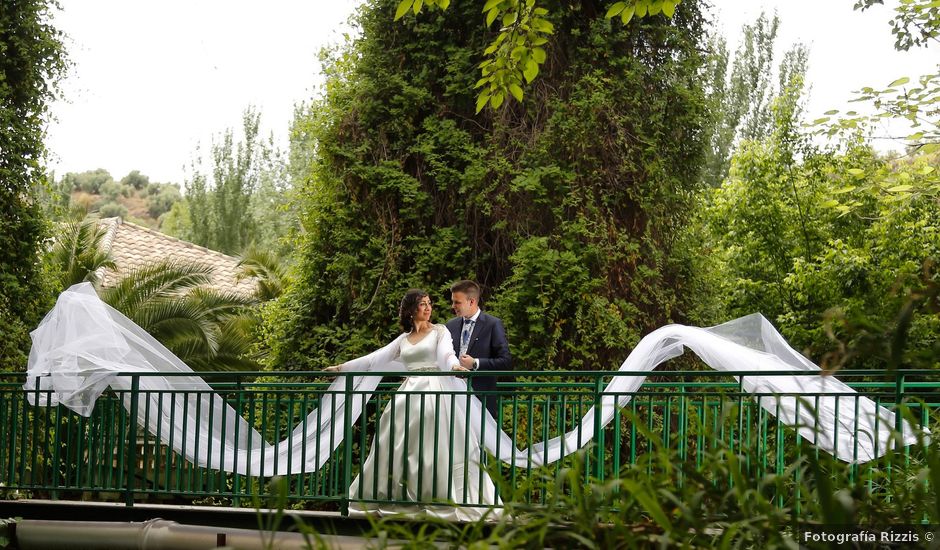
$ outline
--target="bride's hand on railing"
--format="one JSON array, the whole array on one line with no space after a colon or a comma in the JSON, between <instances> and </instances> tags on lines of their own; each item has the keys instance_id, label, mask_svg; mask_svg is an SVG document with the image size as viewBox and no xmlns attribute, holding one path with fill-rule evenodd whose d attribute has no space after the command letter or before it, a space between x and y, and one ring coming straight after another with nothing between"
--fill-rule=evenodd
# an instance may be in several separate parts
<instances>
[{"instance_id":1,"label":"bride's hand on railing","mask_svg":"<svg viewBox=\"0 0 940 550\"><path fill-rule=\"evenodd\" d=\"M460 371L467 372L468 370L468 369L458 365L459 366L455 366L450 370L455 371Z\"/></svg>"},{"instance_id":2,"label":"bride's hand on railing","mask_svg":"<svg viewBox=\"0 0 940 550\"><path fill-rule=\"evenodd\" d=\"M342 371L342 365L333 365L335 366L330 366L323 369L324 371L329 372L338 372Z\"/></svg>"}]
</instances>

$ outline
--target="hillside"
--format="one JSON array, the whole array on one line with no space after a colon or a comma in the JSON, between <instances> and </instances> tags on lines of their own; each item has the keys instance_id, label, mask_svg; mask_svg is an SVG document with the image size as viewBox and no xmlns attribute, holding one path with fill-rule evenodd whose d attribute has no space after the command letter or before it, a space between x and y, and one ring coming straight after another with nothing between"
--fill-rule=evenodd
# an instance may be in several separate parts
<instances>
[{"instance_id":1,"label":"hillside","mask_svg":"<svg viewBox=\"0 0 940 550\"><path fill-rule=\"evenodd\" d=\"M175 184L150 182L148 177L134 170L119 181L115 181L104 168L80 173L67 173L57 184L57 188L67 199L69 210L107 217L119 216L139 225L160 230L162 216L170 210L174 204L182 199L179 186Z\"/></svg>"}]
</instances>

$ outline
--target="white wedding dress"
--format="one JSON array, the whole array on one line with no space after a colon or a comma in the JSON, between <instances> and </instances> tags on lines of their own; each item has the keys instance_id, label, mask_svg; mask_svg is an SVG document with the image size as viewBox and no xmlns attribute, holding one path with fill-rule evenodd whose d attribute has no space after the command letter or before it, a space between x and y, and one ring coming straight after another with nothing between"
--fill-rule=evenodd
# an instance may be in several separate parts
<instances>
[{"instance_id":1,"label":"white wedding dress","mask_svg":"<svg viewBox=\"0 0 940 550\"><path fill-rule=\"evenodd\" d=\"M926 432L896 419L895 413L860 395L795 351L762 315L753 314L710 328L669 325L645 335L619 368L620 376L614 376L601 393L599 401L573 429L520 451L457 376L420 376L413 371L433 368L448 371L455 361L448 331L435 328L436 337L411 346L403 333L387 345L367 355L347 362L312 412L282 441L269 443L200 377L145 331L99 299L90 283L81 283L63 292L52 309L33 333L25 390L32 405L62 405L89 417L97 399L108 387L120 393L129 412L134 410L130 391L136 382L141 396L136 408L138 423L195 465L246 475L265 476L317 472L332 456L347 434L344 427L353 426L383 377L372 373L411 374L381 416L372 448L359 477L350 489L351 499L476 502L484 506L500 504L490 480L478 467L483 450L505 463L525 468L553 463L590 443L597 426L605 427L641 386L647 372L690 349L713 369L732 374L768 413L795 429L806 440L846 462L861 463L875 459L900 445L911 445ZM450 469L449 439L442 445L439 431L454 429L454 469ZM420 423L422 409L439 413L441 421ZM442 392L441 403L413 391ZM428 440L438 431L437 456ZM187 395L186 399L168 399L176 392ZM409 438L403 438L407 417Z\"/></svg>"},{"instance_id":2,"label":"white wedding dress","mask_svg":"<svg viewBox=\"0 0 940 550\"><path fill-rule=\"evenodd\" d=\"M408 371L408 376L392 397L377 422L376 433L360 473L349 489L352 510L385 514L422 512L449 520L474 521L481 519L493 505L502 506L493 481L481 466L482 450L478 422L468 421L468 415L480 418L484 410L477 399L468 395L465 381L448 376L429 376L422 373L440 372L439 364L449 367L458 365L449 331L443 325L434 325L433 330L414 345L407 338L401 338L398 358ZM416 504L386 504L390 501L402 501ZM462 506L448 506L449 501Z\"/></svg>"}]
</instances>

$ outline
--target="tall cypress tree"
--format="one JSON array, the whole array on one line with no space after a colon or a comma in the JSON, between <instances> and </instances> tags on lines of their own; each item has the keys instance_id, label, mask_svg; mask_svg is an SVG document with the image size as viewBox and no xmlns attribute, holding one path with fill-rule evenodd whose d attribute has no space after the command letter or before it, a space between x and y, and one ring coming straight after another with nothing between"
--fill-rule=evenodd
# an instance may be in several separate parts
<instances>
[{"instance_id":1,"label":"tall cypress tree","mask_svg":"<svg viewBox=\"0 0 940 550\"><path fill-rule=\"evenodd\" d=\"M669 320L686 321L694 289L687 255L677 251L702 165L705 103L699 80L703 21L696 1L683 1L673 19L647 18L624 26L604 19L605 2L555 2L549 7L555 31L542 72L521 103L507 101L500 110L475 113L478 54L492 38L479 22L477 3L463 2L403 22L392 22L396 1L375 0L361 10L362 37L328 59L326 94L295 122L296 148L314 153L293 155L305 163L302 199L302 221L306 230L298 244L297 279L288 292L267 313L267 328L276 368L314 368L366 351L394 336L397 302L407 287L425 287L441 300L451 281L469 276L486 287L489 309L505 319L517 367L608 368L623 358L642 333ZM437 308L438 321L447 318L447 307Z\"/></svg>"}]
</instances>

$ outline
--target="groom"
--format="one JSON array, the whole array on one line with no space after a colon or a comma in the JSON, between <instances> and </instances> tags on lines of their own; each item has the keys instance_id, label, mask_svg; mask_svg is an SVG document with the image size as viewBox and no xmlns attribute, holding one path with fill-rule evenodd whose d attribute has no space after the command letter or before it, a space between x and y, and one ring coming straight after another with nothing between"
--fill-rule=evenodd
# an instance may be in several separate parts
<instances>
[{"instance_id":1,"label":"groom","mask_svg":"<svg viewBox=\"0 0 940 550\"><path fill-rule=\"evenodd\" d=\"M452 337L455 351L462 367L471 370L493 371L498 370L509 370L511 366L511 357L505 331L501 320L485 313L479 309L480 287L475 281L463 280L451 285L451 298L453 310L457 316L446 323ZM498 396L494 393L496 389L496 376L473 376L470 381L474 391L481 392L478 396L493 416L497 419Z\"/></svg>"}]
</instances>

